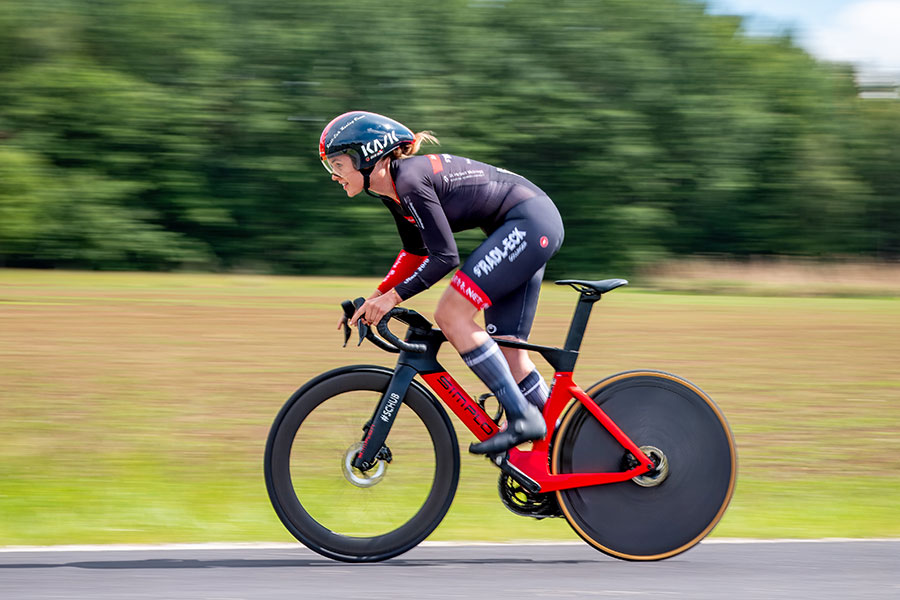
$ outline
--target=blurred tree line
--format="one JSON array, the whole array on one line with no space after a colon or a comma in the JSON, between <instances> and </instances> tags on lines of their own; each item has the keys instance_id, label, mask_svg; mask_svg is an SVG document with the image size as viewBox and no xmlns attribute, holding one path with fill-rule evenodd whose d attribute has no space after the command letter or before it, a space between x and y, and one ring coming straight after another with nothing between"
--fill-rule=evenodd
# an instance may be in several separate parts
<instances>
[{"instance_id":1,"label":"blurred tree line","mask_svg":"<svg viewBox=\"0 0 900 600\"><path fill-rule=\"evenodd\" d=\"M0 265L102 269L191 269L313 274L383 274L399 246L393 222L379 202L364 195L349 200L317 161L320 129L335 115L354 108L381 112L441 138L443 151L497 164L525 175L545 189L561 208L568 239L548 275L595 276L624 273L663 257L697 254L900 257L900 102L859 99L851 68L818 62L785 37L761 39L744 36L739 18L707 15L703 3L684 0L560 0L553 3L519 0L368 1L242 0L42 0L38 2L0 0ZM470 250L481 236L472 232L461 236L461 249Z\"/></svg>"}]
</instances>

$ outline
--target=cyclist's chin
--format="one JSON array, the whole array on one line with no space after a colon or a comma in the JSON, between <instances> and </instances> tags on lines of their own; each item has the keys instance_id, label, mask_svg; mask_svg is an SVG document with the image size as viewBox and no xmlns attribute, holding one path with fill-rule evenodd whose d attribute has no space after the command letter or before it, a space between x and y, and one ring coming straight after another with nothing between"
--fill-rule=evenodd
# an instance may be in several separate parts
<instances>
[{"instance_id":1,"label":"cyclist's chin","mask_svg":"<svg viewBox=\"0 0 900 600\"><path fill-rule=\"evenodd\" d=\"M346 193L348 197L354 197L358 195L363 191L362 186L356 187L358 186L348 185L343 188Z\"/></svg>"}]
</instances>

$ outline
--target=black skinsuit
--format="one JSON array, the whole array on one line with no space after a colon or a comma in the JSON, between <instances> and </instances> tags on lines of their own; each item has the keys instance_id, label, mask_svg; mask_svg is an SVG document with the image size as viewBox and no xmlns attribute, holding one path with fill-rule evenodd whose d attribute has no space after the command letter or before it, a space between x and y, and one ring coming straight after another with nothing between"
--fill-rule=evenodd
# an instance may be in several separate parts
<instances>
[{"instance_id":1,"label":"black skinsuit","mask_svg":"<svg viewBox=\"0 0 900 600\"><path fill-rule=\"evenodd\" d=\"M468 258L453 278L451 285L479 308L484 308L487 331L493 335L510 335L527 340L532 324L545 264L561 246L564 234L562 222L556 207L542 190L526 179L509 171L465 158L446 154L433 154L392 161L390 170L400 202L382 199L394 216L405 252L427 257L418 269L394 288L404 300L432 286L460 263L453 232L480 227L488 237Z\"/></svg>"}]
</instances>

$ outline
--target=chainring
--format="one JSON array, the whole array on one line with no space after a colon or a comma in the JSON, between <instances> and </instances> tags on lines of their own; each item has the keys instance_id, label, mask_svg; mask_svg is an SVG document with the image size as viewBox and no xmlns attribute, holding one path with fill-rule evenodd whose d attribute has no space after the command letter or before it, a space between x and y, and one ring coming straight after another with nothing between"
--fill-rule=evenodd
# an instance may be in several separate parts
<instances>
[{"instance_id":1,"label":"chainring","mask_svg":"<svg viewBox=\"0 0 900 600\"><path fill-rule=\"evenodd\" d=\"M498 491L503 504L512 512L520 516L532 517L538 519L562 517L562 512L557 502L556 495L552 493L540 493L536 494L529 492L509 475L501 473L498 483Z\"/></svg>"}]
</instances>

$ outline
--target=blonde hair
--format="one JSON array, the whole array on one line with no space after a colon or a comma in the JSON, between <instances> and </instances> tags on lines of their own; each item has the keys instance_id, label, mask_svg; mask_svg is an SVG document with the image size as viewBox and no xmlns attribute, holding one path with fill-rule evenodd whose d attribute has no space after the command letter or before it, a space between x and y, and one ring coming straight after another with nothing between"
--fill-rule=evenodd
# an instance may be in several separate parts
<instances>
[{"instance_id":1,"label":"blonde hair","mask_svg":"<svg viewBox=\"0 0 900 600\"><path fill-rule=\"evenodd\" d=\"M422 131L414 134L415 138L415 142L404 144L392 151L391 156L394 159L401 159L413 156L417 153L424 142L437 145L441 144L431 131Z\"/></svg>"}]
</instances>

